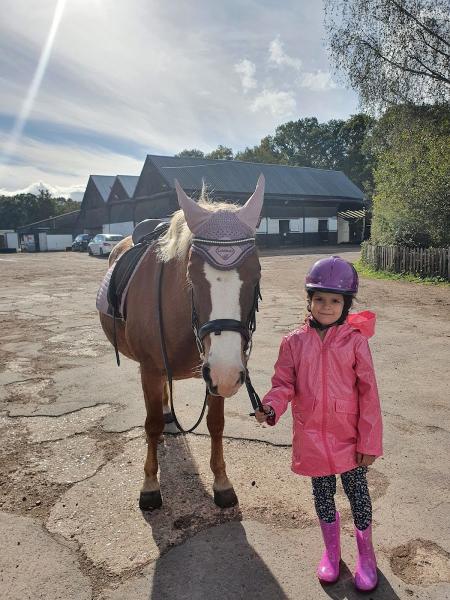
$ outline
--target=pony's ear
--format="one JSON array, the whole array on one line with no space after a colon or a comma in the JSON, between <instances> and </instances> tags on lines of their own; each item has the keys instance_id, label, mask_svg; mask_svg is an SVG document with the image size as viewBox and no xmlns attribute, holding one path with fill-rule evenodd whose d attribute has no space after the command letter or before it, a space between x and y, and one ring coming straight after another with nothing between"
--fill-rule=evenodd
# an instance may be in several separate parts
<instances>
[{"instance_id":1,"label":"pony's ear","mask_svg":"<svg viewBox=\"0 0 450 600\"><path fill-rule=\"evenodd\" d=\"M191 232L195 234L198 230L211 216L211 212L198 205L195 201L188 197L176 179L175 180L175 186L177 194L179 206L183 211L187 224Z\"/></svg>"},{"instance_id":2,"label":"pony's ear","mask_svg":"<svg viewBox=\"0 0 450 600\"><path fill-rule=\"evenodd\" d=\"M237 215L241 221L251 228L254 232L256 230L263 204L265 183L264 175L261 172L254 192L252 195L243 207L237 211Z\"/></svg>"}]
</instances>

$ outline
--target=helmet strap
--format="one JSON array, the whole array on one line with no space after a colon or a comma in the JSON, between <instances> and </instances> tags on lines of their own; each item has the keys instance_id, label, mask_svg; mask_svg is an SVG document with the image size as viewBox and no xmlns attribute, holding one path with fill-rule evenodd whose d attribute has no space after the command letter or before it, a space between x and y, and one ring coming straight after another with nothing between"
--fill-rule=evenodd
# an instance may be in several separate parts
<instances>
[{"instance_id":1,"label":"helmet strap","mask_svg":"<svg viewBox=\"0 0 450 600\"><path fill-rule=\"evenodd\" d=\"M310 326L321 331L327 330L328 329L338 324L340 324L339 321L341 320L339 320L327 325L324 325L318 321L311 315L309 320Z\"/></svg>"},{"instance_id":2,"label":"helmet strap","mask_svg":"<svg viewBox=\"0 0 450 600\"><path fill-rule=\"evenodd\" d=\"M349 307L344 306L341 316L334 322L330 324L326 325L322 324L314 318L311 313L309 318L310 326L321 331L326 330L334 326L342 325L346 321L349 311ZM308 307L309 312L311 307Z\"/></svg>"}]
</instances>

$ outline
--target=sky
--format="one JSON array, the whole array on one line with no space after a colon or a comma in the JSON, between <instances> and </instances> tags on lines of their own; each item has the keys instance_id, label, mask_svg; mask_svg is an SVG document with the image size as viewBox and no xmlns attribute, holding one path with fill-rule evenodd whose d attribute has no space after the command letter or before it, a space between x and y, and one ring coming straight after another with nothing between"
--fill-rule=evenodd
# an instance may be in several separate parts
<instances>
[{"instance_id":1,"label":"sky","mask_svg":"<svg viewBox=\"0 0 450 600\"><path fill-rule=\"evenodd\" d=\"M356 93L342 87L333 74L327 57L321 0L236 0L217 2L209 0L172 1L152 0L0 0L0 34L0 194L47 187L51 192L80 199L90 174L117 175L140 175L146 154L172 155L186 148L197 148L209 152L221 144L237 151L257 145L264 136L274 133L277 125L313 115L323 122L333 118L345 118L359 111Z\"/></svg>"}]
</instances>

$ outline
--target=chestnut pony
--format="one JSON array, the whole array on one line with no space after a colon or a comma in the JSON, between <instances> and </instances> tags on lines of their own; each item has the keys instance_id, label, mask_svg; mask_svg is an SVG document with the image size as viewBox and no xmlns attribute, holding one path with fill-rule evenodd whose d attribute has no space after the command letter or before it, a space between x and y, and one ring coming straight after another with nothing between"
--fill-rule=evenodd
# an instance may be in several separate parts
<instances>
[{"instance_id":1,"label":"chestnut pony","mask_svg":"<svg viewBox=\"0 0 450 600\"><path fill-rule=\"evenodd\" d=\"M224 399L234 395L245 380L249 350L248 319L254 307L255 294L259 289L260 267L255 244L255 235L264 197L264 178L261 174L253 194L244 206L212 202L203 195L198 203L189 198L176 181L176 188L180 209L172 216L169 229L148 251L135 272L126 296L126 321L116 320L116 341L119 352L140 364L141 379L147 414L145 425L148 447L139 505L142 510L158 509L162 503L158 474L157 446L165 424L170 418L167 388L167 373L161 349L159 314L163 323L167 357L174 380L203 376L207 385L207 424L211 439L211 468L214 475L214 502L222 508L237 504L237 498L227 474L223 455ZM113 318L100 312L101 325L110 342L114 340ZM110 265L133 244L129 236L114 248L109 259Z\"/></svg>"}]
</instances>

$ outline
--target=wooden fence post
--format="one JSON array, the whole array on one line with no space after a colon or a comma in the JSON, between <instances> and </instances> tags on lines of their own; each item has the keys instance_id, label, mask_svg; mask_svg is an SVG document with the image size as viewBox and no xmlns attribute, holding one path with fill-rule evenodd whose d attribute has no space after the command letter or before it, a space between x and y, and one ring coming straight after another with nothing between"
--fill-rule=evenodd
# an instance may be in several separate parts
<instances>
[{"instance_id":1,"label":"wooden fence post","mask_svg":"<svg viewBox=\"0 0 450 600\"><path fill-rule=\"evenodd\" d=\"M362 253L363 261L374 269L400 273L411 273L423 277L429 276L434 277L438 276L446 278L450 281L450 248L409 248L402 246L380 246L367 243L363 246Z\"/></svg>"}]
</instances>

